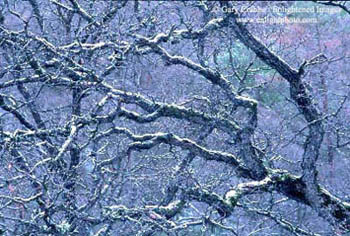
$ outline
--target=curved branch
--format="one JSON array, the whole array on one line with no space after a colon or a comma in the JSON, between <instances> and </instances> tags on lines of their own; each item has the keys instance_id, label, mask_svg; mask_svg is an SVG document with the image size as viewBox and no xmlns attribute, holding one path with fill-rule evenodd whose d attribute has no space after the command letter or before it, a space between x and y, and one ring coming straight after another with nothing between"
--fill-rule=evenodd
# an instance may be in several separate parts
<instances>
[{"instance_id":1,"label":"curved branch","mask_svg":"<svg viewBox=\"0 0 350 236\"><path fill-rule=\"evenodd\" d=\"M114 134L124 134L128 136L134 142L129 145L128 152L129 153L135 150L137 151L146 150L150 149L162 143L177 146L181 148L204 158L207 160L212 160L225 163L235 167L237 172L240 176L249 178L253 179L257 179L256 173L245 166L243 162L238 158L234 155L229 153L211 150L206 148L199 145L195 142L189 139L179 137L175 135L168 133L159 133L151 134L137 135L133 134L130 130L126 128L114 127L102 133L95 138L98 139Z\"/></svg>"},{"instance_id":2,"label":"curved branch","mask_svg":"<svg viewBox=\"0 0 350 236\"><path fill-rule=\"evenodd\" d=\"M237 15L232 13L233 22L230 26L242 43L243 43L250 49L263 61L270 66L275 69L289 82L290 88L290 93L292 98L296 103L298 108L309 124L309 133L305 142L302 166L303 168L302 182L305 184L306 188L303 195L312 208L323 218L336 227L340 227L349 228L350 216L350 212L348 207L338 201L328 201L329 195L325 195L320 189L317 183L317 174L316 165L319 155L319 151L323 138L324 132L321 115L313 102L313 100L301 78L301 73L292 68L284 61L270 50L259 40L248 31L245 26L237 21ZM339 210L342 214L338 214Z\"/></svg>"}]
</instances>

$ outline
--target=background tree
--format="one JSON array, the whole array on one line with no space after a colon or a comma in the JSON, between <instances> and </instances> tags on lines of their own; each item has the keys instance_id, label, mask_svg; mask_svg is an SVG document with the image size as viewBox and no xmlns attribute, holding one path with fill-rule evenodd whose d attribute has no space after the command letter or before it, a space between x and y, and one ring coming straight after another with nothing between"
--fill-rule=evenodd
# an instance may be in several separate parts
<instances>
[{"instance_id":1,"label":"background tree","mask_svg":"<svg viewBox=\"0 0 350 236\"><path fill-rule=\"evenodd\" d=\"M3 234L12 235L338 235L350 232L349 178L349 64L349 4L340 1L280 2L221 2L203 1L169 2L148 1L6 0L0 5L0 172L0 227ZM283 19L287 18L311 19L312 23L242 23L248 19ZM327 9L327 13L273 12L273 7ZM266 12L249 12L255 8L266 8ZM222 9L240 9L227 13Z\"/></svg>"}]
</instances>

